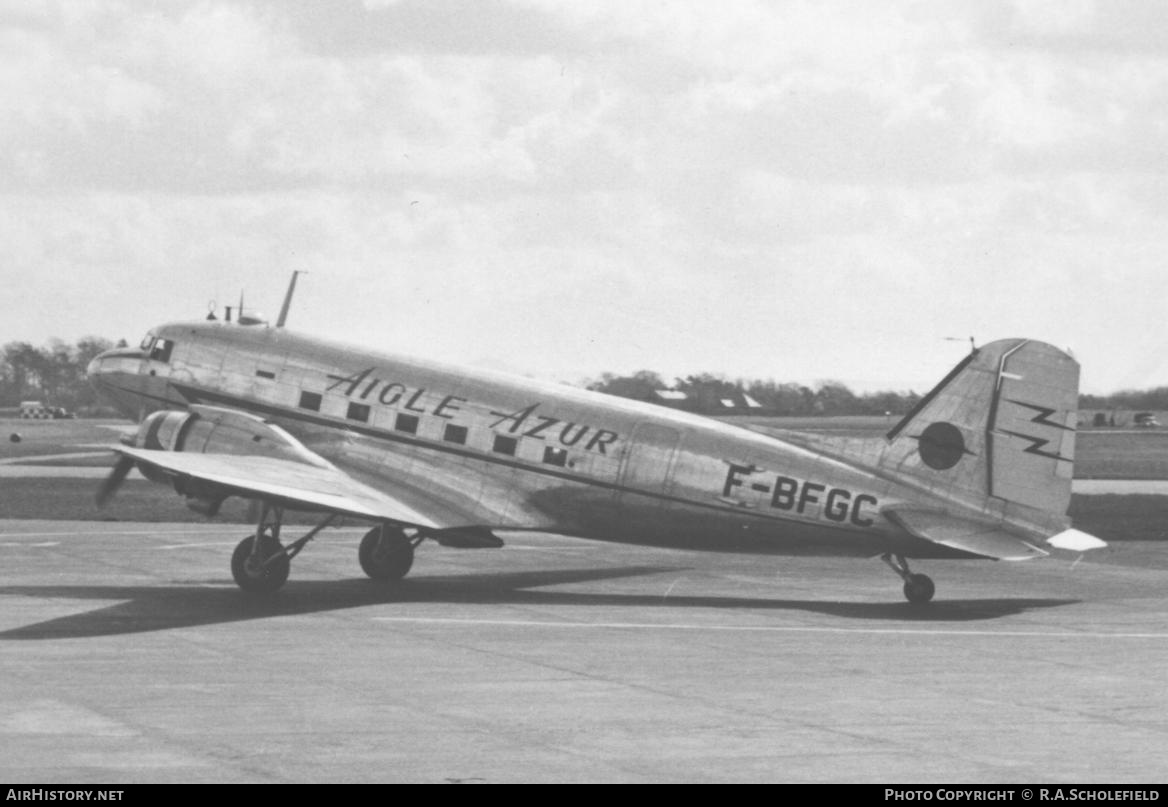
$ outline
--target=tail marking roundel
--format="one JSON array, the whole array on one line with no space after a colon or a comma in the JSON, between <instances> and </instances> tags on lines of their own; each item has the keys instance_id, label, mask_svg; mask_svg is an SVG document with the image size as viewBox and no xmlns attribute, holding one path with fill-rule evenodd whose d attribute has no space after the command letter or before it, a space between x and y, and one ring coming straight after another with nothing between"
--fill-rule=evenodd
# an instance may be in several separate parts
<instances>
[{"instance_id":1,"label":"tail marking roundel","mask_svg":"<svg viewBox=\"0 0 1168 807\"><path fill-rule=\"evenodd\" d=\"M938 421L928 425L917 438L920 457L925 464L935 470L948 470L956 465L968 451L961 431L950 422Z\"/></svg>"}]
</instances>

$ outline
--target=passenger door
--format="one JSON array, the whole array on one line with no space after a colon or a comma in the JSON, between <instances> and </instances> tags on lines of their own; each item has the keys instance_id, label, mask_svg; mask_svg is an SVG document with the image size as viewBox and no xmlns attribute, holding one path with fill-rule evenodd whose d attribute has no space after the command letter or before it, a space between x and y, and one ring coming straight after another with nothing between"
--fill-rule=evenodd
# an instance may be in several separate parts
<instances>
[{"instance_id":1,"label":"passenger door","mask_svg":"<svg viewBox=\"0 0 1168 807\"><path fill-rule=\"evenodd\" d=\"M619 477L622 498L632 491L636 491L668 496L672 485L672 475L681 440L681 433L676 429L649 422L642 422L636 426L627 446L622 462Z\"/></svg>"}]
</instances>

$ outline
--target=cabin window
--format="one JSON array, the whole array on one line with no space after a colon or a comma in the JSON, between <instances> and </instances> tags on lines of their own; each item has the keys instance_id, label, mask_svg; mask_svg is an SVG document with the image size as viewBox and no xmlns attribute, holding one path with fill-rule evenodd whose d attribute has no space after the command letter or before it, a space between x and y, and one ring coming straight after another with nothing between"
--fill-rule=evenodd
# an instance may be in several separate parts
<instances>
[{"instance_id":1,"label":"cabin window","mask_svg":"<svg viewBox=\"0 0 1168 807\"><path fill-rule=\"evenodd\" d=\"M365 404L350 402L348 406L347 414L347 418L363 422L367 422L370 414L370 406Z\"/></svg>"},{"instance_id":2,"label":"cabin window","mask_svg":"<svg viewBox=\"0 0 1168 807\"><path fill-rule=\"evenodd\" d=\"M160 338L155 340L150 352L149 359L164 363L168 362L175 343L170 340Z\"/></svg>"},{"instance_id":3,"label":"cabin window","mask_svg":"<svg viewBox=\"0 0 1168 807\"><path fill-rule=\"evenodd\" d=\"M467 427L451 424L447 424L444 431L443 439L446 441L461 444L465 444L468 433Z\"/></svg>"},{"instance_id":4,"label":"cabin window","mask_svg":"<svg viewBox=\"0 0 1168 807\"><path fill-rule=\"evenodd\" d=\"M567 451L562 448L547 446L544 451L543 462L549 464L564 467L567 463Z\"/></svg>"},{"instance_id":5,"label":"cabin window","mask_svg":"<svg viewBox=\"0 0 1168 807\"><path fill-rule=\"evenodd\" d=\"M395 423L395 430L402 431L411 434L416 434L419 423L418 417L406 414L398 414Z\"/></svg>"},{"instance_id":6,"label":"cabin window","mask_svg":"<svg viewBox=\"0 0 1168 807\"><path fill-rule=\"evenodd\" d=\"M299 407L314 411L319 411L322 401L322 395L318 393L302 391L300 396Z\"/></svg>"},{"instance_id":7,"label":"cabin window","mask_svg":"<svg viewBox=\"0 0 1168 807\"><path fill-rule=\"evenodd\" d=\"M499 453L511 456L515 456L518 442L517 438L498 434L494 436L493 451Z\"/></svg>"},{"instance_id":8,"label":"cabin window","mask_svg":"<svg viewBox=\"0 0 1168 807\"><path fill-rule=\"evenodd\" d=\"M267 370L257 369L255 374L257 377L272 380L274 380L276 376L275 372L269 371Z\"/></svg>"}]
</instances>

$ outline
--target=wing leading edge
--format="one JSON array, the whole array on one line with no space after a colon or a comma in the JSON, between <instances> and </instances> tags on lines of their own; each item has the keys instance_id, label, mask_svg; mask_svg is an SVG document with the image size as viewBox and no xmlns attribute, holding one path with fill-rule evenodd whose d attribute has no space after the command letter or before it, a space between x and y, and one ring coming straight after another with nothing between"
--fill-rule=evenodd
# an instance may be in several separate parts
<instances>
[{"instance_id":1,"label":"wing leading edge","mask_svg":"<svg viewBox=\"0 0 1168 807\"><path fill-rule=\"evenodd\" d=\"M118 446L115 450L139 463L168 474L223 488L230 495L252 496L281 502L288 506L300 506L370 519L390 521L419 527L438 528L445 526L383 493L358 481L335 467L324 467L268 456L188 453Z\"/></svg>"}]
</instances>

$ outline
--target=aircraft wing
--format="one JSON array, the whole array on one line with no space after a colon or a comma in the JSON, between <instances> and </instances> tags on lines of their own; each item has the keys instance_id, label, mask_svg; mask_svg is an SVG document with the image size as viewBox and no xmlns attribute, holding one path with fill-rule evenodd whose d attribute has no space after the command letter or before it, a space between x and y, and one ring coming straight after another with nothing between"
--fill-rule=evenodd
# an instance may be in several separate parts
<instances>
[{"instance_id":1,"label":"aircraft wing","mask_svg":"<svg viewBox=\"0 0 1168 807\"><path fill-rule=\"evenodd\" d=\"M414 526L435 528L444 526L389 496L357 480L335 467L318 466L276 457L251 455L192 453L118 446L115 450L139 463L167 474L225 489L228 495L260 496L292 508L319 509L344 515L391 521Z\"/></svg>"},{"instance_id":2,"label":"aircraft wing","mask_svg":"<svg viewBox=\"0 0 1168 807\"><path fill-rule=\"evenodd\" d=\"M997 560L1025 560L1045 556L1049 553L999 526L982 523L939 511L894 507L885 509L881 512L892 521L916 537L954 549Z\"/></svg>"}]
</instances>

